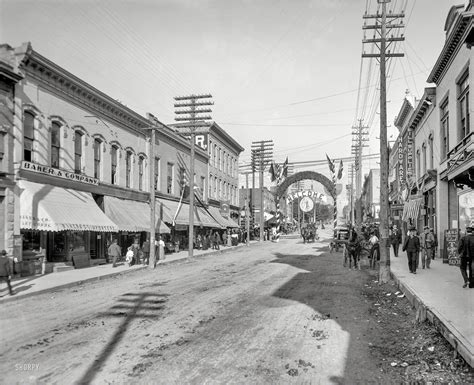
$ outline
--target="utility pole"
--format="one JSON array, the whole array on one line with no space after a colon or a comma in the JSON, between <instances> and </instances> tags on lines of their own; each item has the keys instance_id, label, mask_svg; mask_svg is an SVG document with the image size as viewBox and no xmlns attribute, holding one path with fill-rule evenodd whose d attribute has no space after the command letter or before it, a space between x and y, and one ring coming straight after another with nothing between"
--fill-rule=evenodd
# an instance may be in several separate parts
<instances>
[{"instance_id":1,"label":"utility pole","mask_svg":"<svg viewBox=\"0 0 474 385\"><path fill-rule=\"evenodd\" d=\"M354 203L354 182L355 166L352 162L349 172L349 177L351 181L350 184L350 190L349 188L350 196L350 220L353 226L354 226L355 222Z\"/></svg>"},{"instance_id":2,"label":"utility pole","mask_svg":"<svg viewBox=\"0 0 474 385\"><path fill-rule=\"evenodd\" d=\"M361 57L374 57L378 59L380 64L380 230L380 254L379 281L386 284L390 278L390 256L388 236L389 203L388 198L389 191L388 180L388 171L389 158L387 140L387 122L386 99L386 61L392 57L404 57L403 53L391 53L388 49L392 43L405 40L403 36L397 37L387 37L387 32L396 29L404 28L403 19L404 13L397 14L391 13L387 14L386 4L391 0L378 0L383 12L372 15L364 14L363 19L375 19L375 25L368 25L364 24L363 29L372 29L379 34L377 38L374 33L374 39L364 39L362 43L375 43L380 50L380 54L367 54L363 53ZM399 18L399 24L394 23Z\"/></svg>"},{"instance_id":3,"label":"utility pole","mask_svg":"<svg viewBox=\"0 0 474 385\"><path fill-rule=\"evenodd\" d=\"M253 142L251 147L252 155L252 161L253 165L258 165L259 171L260 203L260 242L262 242L264 237L264 171L267 165L272 161L273 151L273 140L264 140L263 141Z\"/></svg>"},{"instance_id":4,"label":"utility pole","mask_svg":"<svg viewBox=\"0 0 474 385\"><path fill-rule=\"evenodd\" d=\"M184 130L180 132L190 137L190 171L189 182L190 186L189 201L189 223L188 256L193 258L194 236L194 169L195 147L195 135L201 133L207 133L210 125L206 120L211 120L211 117L203 114L213 112L208 108L197 108L213 105L213 102L204 99L212 98L212 95L208 94L204 95L193 95L177 97L174 98L175 101L185 101L182 103L175 103L174 108L188 108L184 110L174 110L178 116L174 120L184 122L176 126L180 129Z\"/></svg>"},{"instance_id":5,"label":"utility pole","mask_svg":"<svg viewBox=\"0 0 474 385\"><path fill-rule=\"evenodd\" d=\"M362 121L364 120L360 119L357 121L359 122L358 126L353 126L352 129L352 136L353 134L351 151L354 156L355 162L355 194L356 198L360 199L362 191L362 177L363 173L362 164L362 160L363 148L368 146L367 142L369 141L369 137L368 126L363 126ZM357 227L361 225L362 221L362 212L361 207L358 207L357 215L354 219L357 225Z\"/></svg>"}]
</instances>

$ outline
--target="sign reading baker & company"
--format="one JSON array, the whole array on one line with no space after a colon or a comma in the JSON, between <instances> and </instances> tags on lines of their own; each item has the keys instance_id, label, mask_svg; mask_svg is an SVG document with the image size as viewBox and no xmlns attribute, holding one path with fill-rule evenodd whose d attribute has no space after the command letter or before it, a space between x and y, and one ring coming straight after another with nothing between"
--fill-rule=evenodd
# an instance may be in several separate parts
<instances>
[{"instance_id":1,"label":"sign reading baker & company","mask_svg":"<svg viewBox=\"0 0 474 385\"><path fill-rule=\"evenodd\" d=\"M77 182L95 185L99 185L99 180L88 176L54 168L26 161L22 161L21 166L22 169L34 172L53 176L68 180L76 181Z\"/></svg>"}]
</instances>

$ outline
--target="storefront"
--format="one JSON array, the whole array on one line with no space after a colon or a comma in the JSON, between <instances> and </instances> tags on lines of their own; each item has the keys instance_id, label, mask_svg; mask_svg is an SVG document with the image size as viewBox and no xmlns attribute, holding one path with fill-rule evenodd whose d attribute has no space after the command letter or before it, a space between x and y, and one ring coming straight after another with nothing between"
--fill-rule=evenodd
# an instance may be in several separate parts
<instances>
[{"instance_id":1,"label":"storefront","mask_svg":"<svg viewBox=\"0 0 474 385\"><path fill-rule=\"evenodd\" d=\"M410 197L408 201L404 203L404 206L402 216L402 220L407 224L404 227L403 231L407 231L411 226L415 226L419 229L418 223L419 213L420 215L420 210L423 206L425 197Z\"/></svg>"},{"instance_id":2,"label":"storefront","mask_svg":"<svg viewBox=\"0 0 474 385\"><path fill-rule=\"evenodd\" d=\"M22 260L45 258L45 262L67 262L76 267L84 267L94 264L94 260L105 259L106 238L109 233L118 231L116 224L105 215L98 206L91 193L45 184L40 184L25 180L19 180L18 185L20 197L20 225L22 240Z\"/></svg>"},{"instance_id":3,"label":"storefront","mask_svg":"<svg viewBox=\"0 0 474 385\"><path fill-rule=\"evenodd\" d=\"M184 250L188 249L188 241L190 216L190 207L188 203L168 200L161 198L157 200L158 211L162 221L171 227L171 234L164 241L175 245L177 250ZM220 230L226 227L216 221L204 207L194 204L194 234L196 238L198 234L203 236L208 234L215 230Z\"/></svg>"},{"instance_id":4,"label":"storefront","mask_svg":"<svg viewBox=\"0 0 474 385\"><path fill-rule=\"evenodd\" d=\"M112 236L117 236L118 243L122 248L123 255L125 254L127 247L133 244L135 239L139 239L140 246L147 238L150 231L150 219L151 209L149 203L125 199L108 196L104 196L104 212L117 226L119 231L118 235L109 235L107 241L108 245L112 240ZM156 239L161 234L170 234L170 229L160 217L160 205L156 205L155 210L155 225Z\"/></svg>"}]
</instances>

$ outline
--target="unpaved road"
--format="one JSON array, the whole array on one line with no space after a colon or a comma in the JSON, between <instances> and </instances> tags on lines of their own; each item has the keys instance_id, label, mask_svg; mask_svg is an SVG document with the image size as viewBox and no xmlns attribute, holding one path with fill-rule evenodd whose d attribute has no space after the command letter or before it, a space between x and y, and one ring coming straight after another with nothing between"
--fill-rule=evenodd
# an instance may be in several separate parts
<instances>
[{"instance_id":1,"label":"unpaved road","mask_svg":"<svg viewBox=\"0 0 474 385\"><path fill-rule=\"evenodd\" d=\"M385 338L372 311L374 303L360 292L371 278L368 271L354 271L342 267L340 254L327 254L327 240L304 245L300 239L293 238L274 243L269 242L223 254L197 258L193 261L160 266L154 271L142 271L85 285L2 304L0 318L0 383L7 384L134 384L277 384L281 383L350 384L386 383L400 380L400 372L382 369L380 357L372 347Z\"/></svg>"}]
</instances>

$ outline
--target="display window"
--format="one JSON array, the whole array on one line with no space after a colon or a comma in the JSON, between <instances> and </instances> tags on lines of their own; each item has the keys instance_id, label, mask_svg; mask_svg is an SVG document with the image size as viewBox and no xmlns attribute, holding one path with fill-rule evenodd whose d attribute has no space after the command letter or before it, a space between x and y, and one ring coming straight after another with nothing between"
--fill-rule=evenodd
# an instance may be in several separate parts
<instances>
[{"instance_id":1,"label":"display window","mask_svg":"<svg viewBox=\"0 0 474 385\"><path fill-rule=\"evenodd\" d=\"M463 234L468 226L474 226L474 191L470 189L470 191L459 195L458 200L458 208L459 228Z\"/></svg>"}]
</instances>

